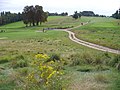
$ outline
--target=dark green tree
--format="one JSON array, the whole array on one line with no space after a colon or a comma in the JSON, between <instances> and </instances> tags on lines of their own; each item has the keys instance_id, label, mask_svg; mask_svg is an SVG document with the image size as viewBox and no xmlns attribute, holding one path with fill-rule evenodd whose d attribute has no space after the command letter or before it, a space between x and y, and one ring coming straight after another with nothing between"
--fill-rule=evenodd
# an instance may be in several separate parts
<instances>
[{"instance_id":1,"label":"dark green tree","mask_svg":"<svg viewBox=\"0 0 120 90\"><path fill-rule=\"evenodd\" d=\"M9 11L7 12L1 12L0 15L0 25L4 25L10 23L20 21L22 20L22 14L20 13L16 14L18 13L12 13Z\"/></svg>"},{"instance_id":2,"label":"dark green tree","mask_svg":"<svg viewBox=\"0 0 120 90\"><path fill-rule=\"evenodd\" d=\"M79 13L78 15L77 11L75 11L72 17L75 19L78 19L79 17Z\"/></svg>"},{"instance_id":3,"label":"dark green tree","mask_svg":"<svg viewBox=\"0 0 120 90\"><path fill-rule=\"evenodd\" d=\"M23 23L26 24L26 28L28 25L29 22L30 24L29 13L29 6L25 6L27 7L24 7L24 12L22 12L23 18Z\"/></svg>"},{"instance_id":4,"label":"dark green tree","mask_svg":"<svg viewBox=\"0 0 120 90\"><path fill-rule=\"evenodd\" d=\"M41 18L40 24L41 26L42 22L46 22L48 17L48 13L47 12L43 12Z\"/></svg>"},{"instance_id":5,"label":"dark green tree","mask_svg":"<svg viewBox=\"0 0 120 90\"><path fill-rule=\"evenodd\" d=\"M33 6L29 6L28 17L29 15L30 24L31 22L34 27L35 25L35 8Z\"/></svg>"},{"instance_id":6,"label":"dark green tree","mask_svg":"<svg viewBox=\"0 0 120 90\"><path fill-rule=\"evenodd\" d=\"M118 10L113 14L112 15L113 18L120 19L120 9Z\"/></svg>"},{"instance_id":7,"label":"dark green tree","mask_svg":"<svg viewBox=\"0 0 120 90\"><path fill-rule=\"evenodd\" d=\"M36 25L39 25L39 22L42 22L43 16L44 10L43 12L43 7L38 5L36 5L35 8L35 17Z\"/></svg>"},{"instance_id":8,"label":"dark green tree","mask_svg":"<svg viewBox=\"0 0 120 90\"><path fill-rule=\"evenodd\" d=\"M47 16L46 12L43 11L43 7L38 5L34 6L36 7L32 6L28 6L24 7L23 12L23 19L24 25L25 23L27 27L27 24L30 24L31 27L31 23L33 26L38 25L40 24L38 23L42 24L40 23L47 21L48 14Z\"/></svg>"},{"instance_id":9,"label":"dark green tree","mask_svg":"<svg viewBox=\"0 0 120 90\"><path fill-rule=\"evenodd\" d=\"M78 13L79 18L81 18L82 14L81 16L81 12Z\"/></svg>"}]
</instances>

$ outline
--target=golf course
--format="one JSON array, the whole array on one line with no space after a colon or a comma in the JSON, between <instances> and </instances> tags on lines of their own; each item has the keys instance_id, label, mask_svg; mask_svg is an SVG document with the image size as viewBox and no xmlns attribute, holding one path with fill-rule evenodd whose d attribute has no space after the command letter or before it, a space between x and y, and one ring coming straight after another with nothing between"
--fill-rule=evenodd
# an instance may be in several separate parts
<instances>
[{"instance_id":1,"label":"golf course","mask_svg":"<svg viewBox=\"0 0 120 90\"><path fill-rule=\"evenodd\" d=\"M48 16L47 22L42 23L41 25L35 26L30 26L26 27L26 25L21 21L3 25L0 26L0 90L120 90L120 27L119 22L120 24L120 19L116 19L111 17L90 17L82 16L77 19L72 18L72 16Z\"/></svg>"}]
</instances>

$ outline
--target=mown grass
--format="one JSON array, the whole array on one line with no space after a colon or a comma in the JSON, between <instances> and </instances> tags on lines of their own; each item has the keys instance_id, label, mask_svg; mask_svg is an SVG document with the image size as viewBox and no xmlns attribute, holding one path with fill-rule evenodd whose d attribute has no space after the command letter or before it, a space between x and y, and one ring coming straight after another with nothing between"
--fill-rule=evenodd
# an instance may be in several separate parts
<instances>
[{"instance_id":1,"label":"mown grass","mask_svg":"<svg viewBox=\"0 0 120 90\"><path fill-rule=\"evenodd\" d=\"M118 25L118 21L119 23L120 21L112 18L101 18L93 17L88 24L77 29L73 30L76 34L77 37L86 41L87 41L98 44L112 48L120 50L120 25Z\"/></svg>"},{"instance_id":2,"label":"mown grass","mask_svg":"<svg viewBox=\"0 0 120 90\"><path fill-rule=\"evenodd\" d=\"M65 79L63 85L67 90L71 90L82 89L80 90L88 89L86 90L92 89L96 90L99 88L103 90L107 90L108 88L113 87L113 90L116 90L115 86L116 88L117 86L119 90L119 85L120 84L116 83L120 81L117 78L119 77L114 75L118 73L117 70L113 70L114 67L115 69L117 62L118 64L120 60L119 55L116 55L91 49L80 45L71 41L68 37L68 33L61 31L55 31L49 30L45 32L36 32L37 30L42 31L43 28L60 27L76 26L80 24L82 22L86 22L94 19L89 17L84 17L79 20L75 20L70 17L49 17L48 22L44 23L40 26L30 27L26 28L24 24L21 22L12 23L7 25L1 26L0 29L2 29L6 31L7 32L0 33L0 38L4 37L8 37L4 39L0 39L0 89L7 90L13 90L14 88L21 89L21 81L31 70L30 63L34 60L34 56L38 53L43 53L47 54L51 56L55 55L59 55L56 57L62 58L65 62L63 69L65 73L64 77ZM98 18L97 22L102 19ZM85 28L84 26L80 28ZM87 29L87 24L86 27Z\"/></svg>"}]
</instances>

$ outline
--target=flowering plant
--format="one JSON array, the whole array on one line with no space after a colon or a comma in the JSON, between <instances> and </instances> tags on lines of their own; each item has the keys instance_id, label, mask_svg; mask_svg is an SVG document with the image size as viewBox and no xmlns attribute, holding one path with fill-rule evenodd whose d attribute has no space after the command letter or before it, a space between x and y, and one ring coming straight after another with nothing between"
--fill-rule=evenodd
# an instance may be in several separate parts
<instances>
[{"instance_id":1,"label":"flowering plant","mask_svg":"<svg viewBox=\"0 0 120 90\"><path fill-rule=\"evenodd\" d=\"M35 84L35 86L38 85L36 86L43 87L44 89L48 88L51 89L49 88L53 89L62 88L61 85L62 77L63 73L61 68L63 64L61 63L63 63L62 60L54 61L53 60L47 61L47 60L51 58L47 55L45 54L37 54L36 56L35 54L35 59L32 63L32 65L34 68L32 71L27 77L28 84L33 84L31 85Z\"/></svg>"}]
</instances>

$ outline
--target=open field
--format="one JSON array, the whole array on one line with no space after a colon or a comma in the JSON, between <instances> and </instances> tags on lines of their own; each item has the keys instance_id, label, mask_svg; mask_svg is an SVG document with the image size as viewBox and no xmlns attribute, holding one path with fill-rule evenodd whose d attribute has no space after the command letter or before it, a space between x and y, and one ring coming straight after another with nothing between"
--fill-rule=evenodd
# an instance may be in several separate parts
<instances>
[{"instance_id":1,"label":"open field","mask_svg":"<svg viewBox=\"0 0 120 90\"><path fill-rule=\"evenodd\" d=\"M64 27L78 26L81 22L87 22L91 20L90 24L87 25L77 29L73 30L77 35L80 39L82 35L85 37L84 33L82 34L80 33L83 32L89 31L89 27L93 27L91 25L95 26L95 32L100 35L104 32L107 35L109 31L108 27L111 28L111 32L113 32L113 25L112 27L111 24L112 23L108 24L105 23L103 28L106 27L106 31L99 31L102 29L102 24L101 21L104 19L100 18L96 18L93 20L93 18L89 17L84 17L80 19L82 20L75 20L70 17L60 17L56 16L58 17L49 17L48 22L44 23L40 26L30 27L26 28L24 24L21 22L12 23L7 25L1 26L0 25L0 30L5 30L5 32L0 33L0 86L0 90L14 90L15 87L19 90L25 90L24 86L24 82L23 82L25 78L31 71L31 62L35 59L35 55L39 53L43 53L49 55L49 56L53 55L57 55L57 57L63 59L65 63L64 63L62 71L64 72L63 78L64 78L62 84L65 89L66 90L99 90L112 90L119 90L120 88L120 83L119 85L120 79L120 74L116 68L116 65L119 63L120 59L120 55L117 55L96 50L88 48L73 42L68 38L68 33L61 31L57 31L49 30L45 32L42 32L43 28ZM118 45L118 50L120 45L118 41L119 32L118 28L120 27L115 24L116 20L114 19L109 19L108 22L110 21L114 21L115 25L114 24L115 30L116 30L114 34L116 38L116 43L113 43L115 46ZM110 38L109 40L111 41L103 41L107 44L108 42L108 44L113 42ZM88 37L93 37L90 33ZM99 21L101 25L98 25ZM98 31L102 32L101 33L98 33ZM39 30L40 32L35 32ZM94 37L94 39L97 38L98 37ZM94 24L95 20L96 19L96 23L95 22ZM86 38L88 38L87 35ZM35 90L37 89L32 89Z\"/></svg>"}]
</instances>

